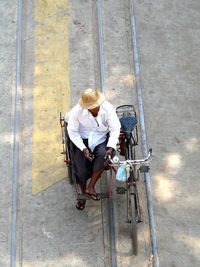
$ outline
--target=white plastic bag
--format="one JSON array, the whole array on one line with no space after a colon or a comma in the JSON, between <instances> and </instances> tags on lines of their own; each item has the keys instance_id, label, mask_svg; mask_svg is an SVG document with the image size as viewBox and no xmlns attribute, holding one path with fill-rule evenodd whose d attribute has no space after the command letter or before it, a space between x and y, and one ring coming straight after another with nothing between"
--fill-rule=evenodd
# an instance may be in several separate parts
<instances>
[{"instance_id":1,"label":"white plastic bag","mask_svg":"<svg viewBox=\"0 0 200 267\"><path fill-rule=\"evenodd\" d=\"M116 177L116 181L117 180L121 182L125 182L127 178L126 175L126 164L122 165L117 169Z\"/></svg>"}]
</instances>

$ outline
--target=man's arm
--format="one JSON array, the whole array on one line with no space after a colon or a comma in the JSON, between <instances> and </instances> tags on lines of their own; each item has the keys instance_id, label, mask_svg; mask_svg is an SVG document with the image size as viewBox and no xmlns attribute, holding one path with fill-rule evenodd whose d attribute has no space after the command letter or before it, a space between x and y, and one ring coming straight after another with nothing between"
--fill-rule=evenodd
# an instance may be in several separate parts
<instances>
[{"instance_id":1,"label":"man's arm","mask_svg":"<svg viewBox=\"0 0 200 267\"><path fill-rule=\"evenodd\" d=\"M69 136L71 140L83 153L85 157L86 158L91 161L93 160L94 156L90 153L89 149L85 146L81 137L78 130L79 128L79 123L78 119L76 115L71 115L69 118L68 122L68 126L67 128Z\"/></svg>"},{"instance_id":2,"label":"man's arm","mask_svg":"<svg viewBox=\"0 0 200 267\"><path fill-rule=\"evenodd\" d=\"M68 122L68 124L67 128L70 139L82 152L86 147L84 144L79 132L79 123L77 115L75 112L72 112L70 115Z\"/></svg>"},{"instance_id":3,"label":"man's arm","mask_svg":"<svg viewBox=\"0 0 200 267\"><path fill-rule=\"evenodd\" d=\"M120 132L121 125L114 108L108 101L107 104L107 121L109 128L109 139L107 145L108 148L114 148L112 149L116 150L116 145L117 145Z\"/></svg>"}]
</instances>

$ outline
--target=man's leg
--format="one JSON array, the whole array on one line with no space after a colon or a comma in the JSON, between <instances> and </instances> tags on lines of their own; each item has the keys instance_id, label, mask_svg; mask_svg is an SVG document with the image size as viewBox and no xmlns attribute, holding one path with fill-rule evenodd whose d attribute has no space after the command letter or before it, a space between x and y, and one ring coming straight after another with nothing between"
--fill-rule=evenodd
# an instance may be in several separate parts
<instances>
[{"instance_id":1,"label":"man's leg","mask_svg":"<svg viewBox=\"0 0 200 267\"><path fill-rule=\"evenodd\" d=\"M86 184L88 179L91 177L92 173L92 171L93 163L92 163L84 157L84 155L82 151L74 145L73 150L73 164L74 172L76 179L76 181L80 186L83 191L85 191ZM86 145L87 145L86 141L84 140Z\"/></svg>"},{"instance_id":2,"label":"man's leg","mask_svg":"<svg viewBox=\"0 0 200 267\"><path fill-rule=\"evenodd\" d=\"M96 195L95 189L95 185L99 179L101 175L105 168L104 164L105 160L104 158L106 153L106 147L107 141L105 141L105 142L101 144L96 147L93 153L95 157L94 161L93 172L89 183L85 191L87 193Z\"/></svg>"},{"instance_id":3,"label":"man's leg","mask_svg":"<svg viewBox=\"0 0 200 267\"><path fill-rule=\"evenodd\" d=\"M74 173L76 178L76 182L82 194L85 192L87 180L90 176L91 178L92 170L91 162L90 162L86 159L85 158L82 151L76 147L74 145L73 152L73 161ZM78 200L76 206L76 208L81 210L84 209L85 203L87 201L83 200Z\"/></svg>"},{"instance_id":4,"label":"man's leg","mask_svg":"<svg viewBox=\"0 0 200 267\"><path fill-rule=\"evenodd\" d=\"M101 169L100 170L93 173L89 183L87 187L88 188L84 190L86 191L84 192L92 194L96 194L95 191L95 185L99 179L101 175L104 170L104 169L105 168Z\"/></svg>"}]
</instances>

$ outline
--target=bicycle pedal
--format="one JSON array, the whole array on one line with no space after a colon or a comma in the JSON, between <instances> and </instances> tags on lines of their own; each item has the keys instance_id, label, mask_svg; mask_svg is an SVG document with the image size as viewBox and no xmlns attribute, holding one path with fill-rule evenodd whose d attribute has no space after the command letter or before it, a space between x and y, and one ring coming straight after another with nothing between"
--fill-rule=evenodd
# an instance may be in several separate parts
<instances>
[{"instance_id":1,"label":"bicycle pedal","mask_svg":"<svg viewBox=\"0 0 200 267\"><path fill-rule=\"evenodd\" d=\"M116 190L117 194L125 194L126 190L124 187L117 187Z\"/></svg>"},{"instance_id":2,"label":"bicycle pedal","mask_svg":"<svg viewBox=\"0 0 200 267\"><path fill-rule=\"evenodd\" d=\"M103 199L109 198L109 192L105 192L103 193L99 193L100 198Z\"/></svg>"}]
</instances>

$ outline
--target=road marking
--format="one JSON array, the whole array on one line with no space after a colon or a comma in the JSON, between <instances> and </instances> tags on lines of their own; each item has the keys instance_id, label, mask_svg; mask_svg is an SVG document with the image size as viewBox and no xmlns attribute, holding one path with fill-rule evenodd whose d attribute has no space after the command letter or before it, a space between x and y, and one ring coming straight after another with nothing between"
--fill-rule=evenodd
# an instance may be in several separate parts
<instances>
[{"instance_id":1,"label":"road marking","mask_svg":"<svg viewBox=\"0 0 200 267\"><path fill-rule=\"evenodd\" d=\"M35 0L35 58L34 81L34 118L32 152L32 192L35 194L44 190L67 176L66 169L63 163L63 157L60 153L62 148L61 143L61 135L59 121L59 112L65 112L69 110L70 104L69 51L68 37L69 11L68 0Z\"/></svg>"}]
</instances>

